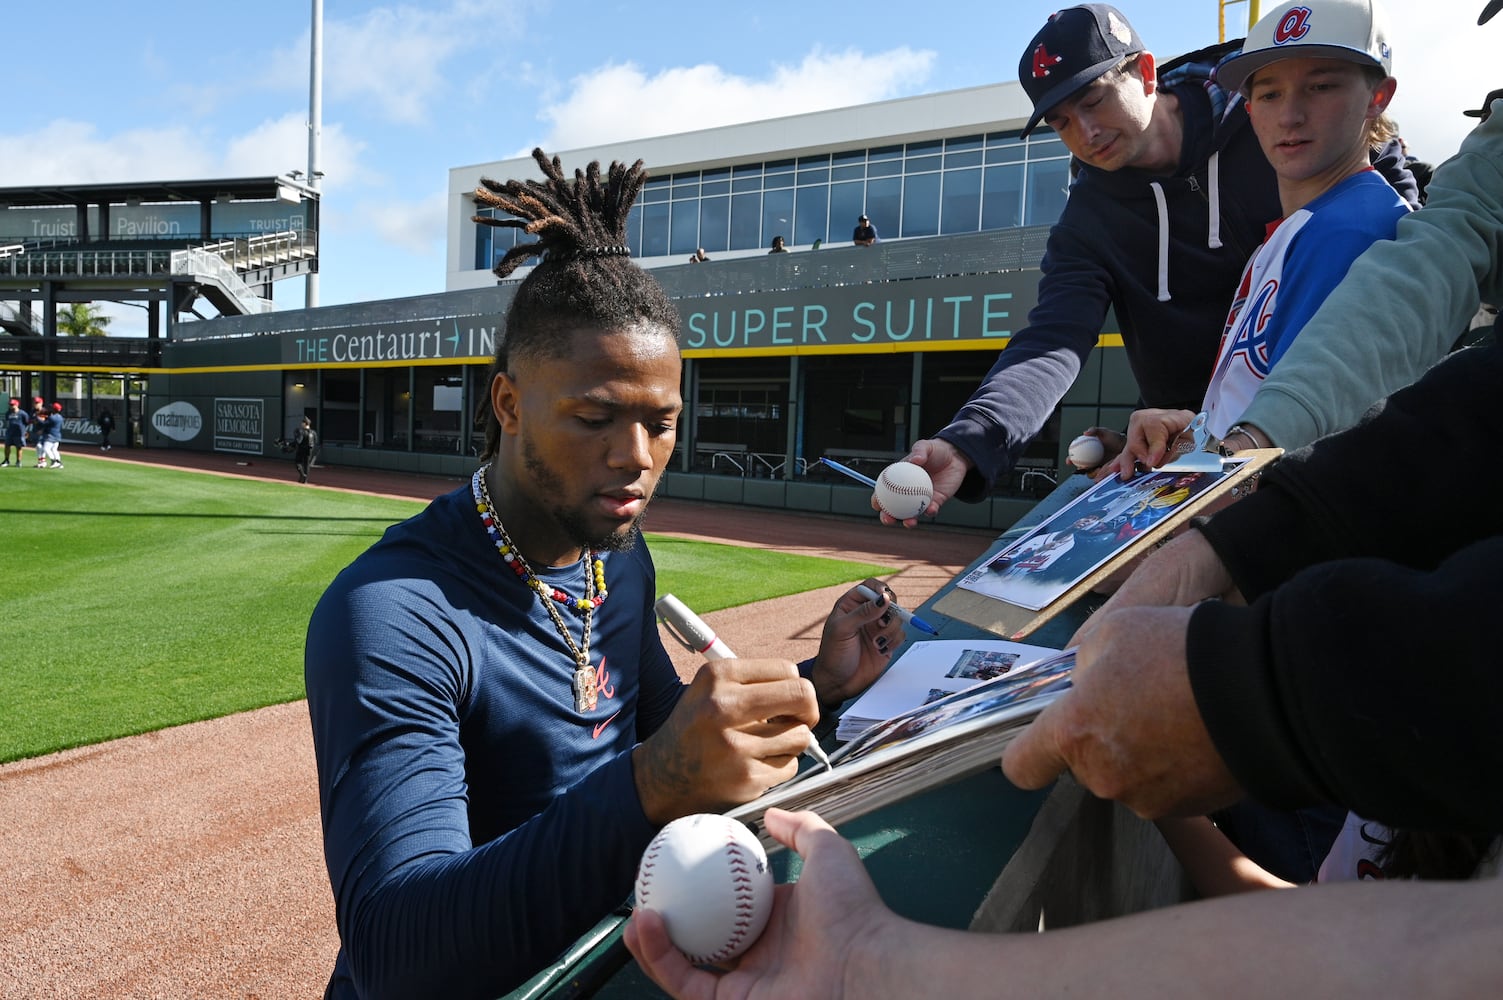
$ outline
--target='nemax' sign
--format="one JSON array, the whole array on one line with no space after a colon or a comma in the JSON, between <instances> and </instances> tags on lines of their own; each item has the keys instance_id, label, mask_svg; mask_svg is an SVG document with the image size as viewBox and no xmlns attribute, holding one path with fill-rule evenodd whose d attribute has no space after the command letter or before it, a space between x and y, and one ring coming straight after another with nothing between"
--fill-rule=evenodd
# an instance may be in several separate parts
<instances>
[{"instance_id":1,"label":"'nemax' sign","mask_svg":"<svg viewBox=\"0 0 1503 1000\"><path fill-rule=\"evenodd\" d=\"M911 345L915 350L945 342L1006 339L1023 326L1036 300L1037 271L904 281L682 300L677 303L684 318L682 346L686 353L759 349L790 351L833 346L874 346Z\"/></svg>"}]
</instances>

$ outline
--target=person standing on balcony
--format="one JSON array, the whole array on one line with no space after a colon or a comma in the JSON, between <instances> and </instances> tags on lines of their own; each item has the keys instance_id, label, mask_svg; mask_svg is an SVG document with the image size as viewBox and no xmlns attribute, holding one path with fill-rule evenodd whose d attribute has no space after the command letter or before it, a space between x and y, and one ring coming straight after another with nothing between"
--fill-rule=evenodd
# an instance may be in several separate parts
<instances>
[{"instance_id":1,"label":"person standing on balcony","mask_svg":"<svg viewBox=\"0 0 1503 1000\"><path fill-rule=\"evenodd\" d=\"M859 246L872 246L878 241L878 233L865 214L859 217L856 226L853 231L853 243Z\"/></svg>"}]
</instances>

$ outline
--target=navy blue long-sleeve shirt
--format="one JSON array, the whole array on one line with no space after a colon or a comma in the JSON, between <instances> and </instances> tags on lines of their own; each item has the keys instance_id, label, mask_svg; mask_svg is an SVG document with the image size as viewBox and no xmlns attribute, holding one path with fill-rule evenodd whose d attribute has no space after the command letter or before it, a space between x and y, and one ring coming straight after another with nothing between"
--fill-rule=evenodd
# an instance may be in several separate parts
<instances>
[{"instance_id":1,"label":"navy blue long-sleeve shirt","mask_svg":"<svg viewBox=\"0 0 1503 1000\"><path fill-rule=\"evenodd\" d=\"M395 527L335 579L312 615L305 653L305 675L317 762L325 849L341 942L330 994L337 998L498 996L535 973L628 896L638 860L656 830L643 814L635 789L630 750L665 720L683 689L659 637L652 608L656 573L644 544L625 554L604 554L608 599L595 613L590 655L601 687L596 711L576 713L572 693L573 661L537 597L501 562L466 487L439 498L419 515ZM540 574L545 582L576 595L584 591L583 571L576 566ZM578 643L580 619L563 610Z\"/></svg>"}]
</instances>

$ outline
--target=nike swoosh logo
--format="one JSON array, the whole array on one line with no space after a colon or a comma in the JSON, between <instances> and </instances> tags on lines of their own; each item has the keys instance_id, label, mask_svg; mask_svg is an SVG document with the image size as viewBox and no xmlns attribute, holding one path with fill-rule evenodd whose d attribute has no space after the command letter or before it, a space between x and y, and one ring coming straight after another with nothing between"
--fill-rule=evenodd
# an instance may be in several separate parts
<instances>
[{"instance_id":1,"label":"nike swoosh logo","mask_svg":"<svg viewBox=\"0 0 1503 1000\"><path fill-rule=\"evenodd\" d=\"M593 732L593 738L598 739L605 728L620 714L619 708L618 711L595 726Z\"/></svg>"}]
</instances>

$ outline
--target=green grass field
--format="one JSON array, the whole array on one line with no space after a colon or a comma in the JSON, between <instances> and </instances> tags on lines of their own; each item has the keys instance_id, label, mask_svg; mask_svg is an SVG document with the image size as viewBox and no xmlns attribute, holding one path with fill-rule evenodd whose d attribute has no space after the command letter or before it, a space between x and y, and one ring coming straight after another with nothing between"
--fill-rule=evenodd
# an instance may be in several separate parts
<instances>
[{"instance_id":1,"label":"green grass field","mask_svg":"<svg viewBox=\"0 0 1503 1000\"><path fill-rule=\"evenodd\" d=\"M0 565L5 568L8 638L0 671L0 762L302 698L302 649L307 619L327 583L391 524L421 510L421 503L69 456L65 470L0 468ZM662 592L672 592L701 613L890 572L882 567L649 535Z\"/></svg>"}]
</instances>

